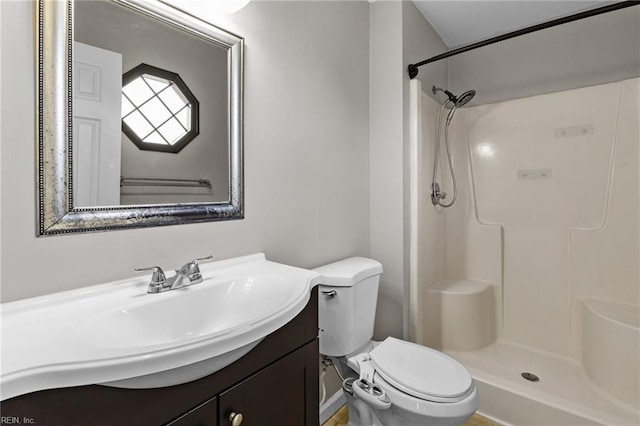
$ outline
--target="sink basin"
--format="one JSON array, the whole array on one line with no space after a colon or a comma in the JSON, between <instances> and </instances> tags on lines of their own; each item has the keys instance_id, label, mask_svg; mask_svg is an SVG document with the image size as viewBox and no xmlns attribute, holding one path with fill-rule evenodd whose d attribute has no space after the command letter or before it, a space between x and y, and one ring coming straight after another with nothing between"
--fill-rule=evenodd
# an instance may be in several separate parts
<instances>
[{"instance_id":1,"label":"sink basin","mask_svg":"<svg viewBox=\"0 0 640 426\"><path fill-rule=\"evenodd\" d=\"M206 376L230 364L248 352L264 338L294 318L308 302L311 288L317 284L318 276L315 272L267 261L263 253L201 265L204 282L192 286L157 294L147 294L148 276L2 304L2 366L0 386L2 400L33 391L52 388L94 384L131 388L146 388L176 385Z\"/></svg>"},{"instance_id":2,"label":"sink basin","mask_svg":"<svg viewBox=\"0 0 640 426\"><path fill-rule=\"evenodd\" d=\"M103 348L138 348L180 344L184 344L204 337L210 338L222 335L264 320L295 301L300 295L294 282L285 280L276 275L245 276L212 278L204 280L201 284L146 297L131 304L91 316L81 327L81 334L86 343Z\"/></svg>"}]
</instances>

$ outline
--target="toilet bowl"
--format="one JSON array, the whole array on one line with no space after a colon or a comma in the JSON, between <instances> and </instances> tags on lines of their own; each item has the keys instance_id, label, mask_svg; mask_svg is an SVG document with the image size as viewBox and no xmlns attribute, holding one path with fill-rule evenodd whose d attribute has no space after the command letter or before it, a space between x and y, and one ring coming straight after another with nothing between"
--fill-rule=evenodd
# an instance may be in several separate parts
<instances>
[{"instance_id":1,"label":"toilet bowl","mask_svg":"<svg viewBox=\"0 0 640 426\"><path fill-rule=\"evenodd\" d=\"M320 286L319 319L320 353L331 358L345 379L343 386L350 414L350 426L462 425L478 409L478 391L469 373L463 365L445 354L423 346L390 337L381 342L372 341L379 277L382 272L382 265L374 260L363 258L350 258L317 268L322 277Z\"/></svg>"},{"instance_id":2,"label":"toilet bowl","mask_svg":"<svg viewBox=\"0 0 640 426\"><path fill-rule=\"evenodd\" d=\"M390 406L383 409L370 404L373 411L380 425L461 425L476 411L478 404L478 391L466 368L450 357L437 351L419 345L389 337L384 342L371 342L371 350L347 357L347 366L360 378L367 377L371 383L378 386L389 398ZM362 398L364 402L368 402L366 398Z\"/></svg>"}]
</instances>

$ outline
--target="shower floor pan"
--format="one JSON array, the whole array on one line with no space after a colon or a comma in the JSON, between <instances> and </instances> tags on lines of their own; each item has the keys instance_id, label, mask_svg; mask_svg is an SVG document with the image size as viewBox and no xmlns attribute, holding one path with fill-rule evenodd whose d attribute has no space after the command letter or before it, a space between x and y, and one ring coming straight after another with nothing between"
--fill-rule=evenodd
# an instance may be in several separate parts
<instances>
[{"instance_id":1,"label":"shower floor pan","mask_svg":"<svg viewBox=\"0 0 640 426\"><path fill-rule=\"evenodd\" d=\"M506 425L542 425L546 426L595 425L640 425L640 413L617 403L602 393L589 381L584 370L580 364L568 358L559 357L548 353L505 341L498 341L479 350L467 351L445 351L467 367L476 381L480 392L480 404L479 413ZM539 377L539 381L535 382L526 380L521 376L523 372L532 373Z\"/></svg>"}]
</instances>

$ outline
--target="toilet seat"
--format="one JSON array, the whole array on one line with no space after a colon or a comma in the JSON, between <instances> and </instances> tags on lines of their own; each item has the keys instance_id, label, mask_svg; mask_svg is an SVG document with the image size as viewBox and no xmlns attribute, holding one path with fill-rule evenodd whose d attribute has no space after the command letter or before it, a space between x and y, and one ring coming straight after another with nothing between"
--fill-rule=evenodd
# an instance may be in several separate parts
<instances>
[{"instance_id":1,"label":"toilet seat","mask_svg":"<svg viewBox=\"0 0 640 426\"><path fill-rule=\"evenodd\" d=\"M466 368L456 360L442 353L420 345L400 340L389 336L385 341L376 346L369 354L372 363L377 373L387 383L404 393L426 401L448 403L457 402L467 398L475 389L471 376Z\"/></svg>"}]
</instances>

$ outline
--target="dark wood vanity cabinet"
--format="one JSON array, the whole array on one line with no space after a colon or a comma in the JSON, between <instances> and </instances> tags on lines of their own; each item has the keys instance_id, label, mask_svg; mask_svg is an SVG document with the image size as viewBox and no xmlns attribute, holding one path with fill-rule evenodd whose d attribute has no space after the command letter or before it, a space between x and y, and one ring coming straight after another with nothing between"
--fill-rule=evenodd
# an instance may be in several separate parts
<instances>
[{"instance_id":1,"label":"dark wood vanity cabinet","mask_svg":"<svg viewBox=\"0 0 640 426\"><path fill-rule=\"evenodd\" d=\"M314 288L310 301L302 312L282 328L268 336L249 353L228 367L196 381L170 387L151 389L123 389L94 385L39 391L0 402L2 416L33 419L34 424L50 426L147 426L231 426L230 415L234 413L243 415L242 426L317 426L319 421L317 314L317 290Z\"/></svg>"},{"instance_id":2,"label":"dark wood vanity cabinet","mask_svg":"<svg viewBox=\"0 0 640 426\"><path fill-rule=\"evenodd\" d=\"M317 424L317 420L310 422L306 419L307 414L305 405L307 382L305 365L307 361L307 355L305 350L297 350L287 356L241 382L217 396L202 404L178 419L170 423L169 426L219 426L230 425L234 414L243 416L242 426L295 426Z\"/></svg>"},{"instance_id":3,"label":"dark wood vanity cabinet","mask_svg":"<svg viewBox=\"0 0 640 426\"><path fill-rule=\"evenodd\" d=\"M304 367L307 362L306 353L297 350L283 359L221 394L219 398L219 425L229 424L230 414L237 411L243 415L242 426L260 426L265 425L294 426L308 424L306 417L305 398L306 380Z\"/></svg>"},{"instance_id":4,"label":"dark wood vanity cabinet","mask_svg":"<svg viewBox=\"0 0 640 426\"><path fill-rule=\"evenodd\" d=\"M167 426L217 426L220 424L226 424L223 422L218 422L218 397L214 397L183 415L176 420L169 423ZM226 423L230 425L230 422Z\"/></svg>"}]
</instances>

